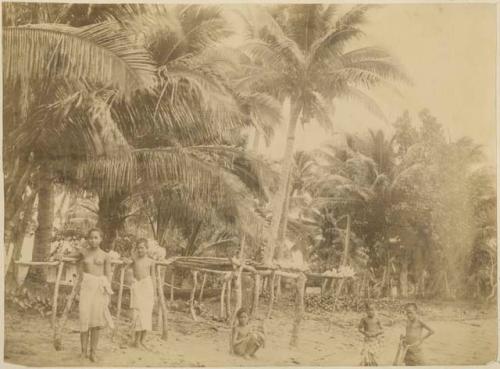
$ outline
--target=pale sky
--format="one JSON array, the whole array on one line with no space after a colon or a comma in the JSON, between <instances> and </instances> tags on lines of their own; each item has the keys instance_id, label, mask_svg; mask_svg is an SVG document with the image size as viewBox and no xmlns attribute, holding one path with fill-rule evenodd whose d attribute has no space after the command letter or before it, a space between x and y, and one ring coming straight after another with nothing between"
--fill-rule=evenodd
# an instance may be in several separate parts
<instances>
[{"instance_id":1,"label":"pale sky","mask_svg":"<svg viewBox=\"0 0 500 369\"><path fill-rule=\"evenodd\" d=\"M416 113L423 108L428 108L445 127L445 131L453 140L465 135L472 137L476 142L485 146L485 152L493 164L496 158L496 10L494 4L399 4L384 6L369 13L369 22L364 28L369 44L385 47L400 61L414 82L412 86L403 88L403 97L380 92L376 94L382 108L391 122L407 108L416 119ZM364 132L369 128L391 130L386 123L374 117L357 104L342 102L337 105L334 121L336 131ZM328 136L321 128L312 123L304 129L298 127L296 149L309 150L319 146ZM284 126L268 149L262 148L262 152L278 160L284 154Z\"/></svg>"}]
</instances>

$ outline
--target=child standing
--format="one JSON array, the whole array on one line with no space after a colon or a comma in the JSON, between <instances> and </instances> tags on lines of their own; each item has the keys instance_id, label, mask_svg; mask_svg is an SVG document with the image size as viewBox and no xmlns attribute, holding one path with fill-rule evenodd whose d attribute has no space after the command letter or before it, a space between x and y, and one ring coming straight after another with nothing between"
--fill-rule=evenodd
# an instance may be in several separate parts
<instances>
[{"instance_id":1,"label":"child standing","mask_svg":"<svg viewBox=\"0 0 500 369\"><path fill-rule=\"evenodd\" d=\"M88 246L85 248L79 248L73 251L69 256L79 257L83 271L79 300L80 333L82 356L87 357L93 362L97 361L96 353L99 337L99 331L106 326L114 328L112 318L108 308L110 296L113 292L110 284L112 275L109 255L100 248L102 237L100 229L91 229L88 233L87 238ZM88 349L90 339L90 354L88 354Z\"/></svg>"},{"instance_id":2,"label":"child standing","mask_svg":"<svg viewBox=\"0 0 500 369\"><path fill-rule=\"evenodd\" d=\"M238 355L247 358L255 356L256 351L264 345L264 333L254 330L248 325L249 319L248 314L244 308L240 308L236 314L239 323L233 328L232 337L232 343L233 352Z\"/></svg>"},{"instance_id":3,"label":"child standing","mask_svg":"<svg viewBox=\"0 0 500 369\"><path fill-rule=\"evenodd\" d=\"M361 353L361 361L360 366L378 366L378 352L380 348L380 337L383 333L383 330L380 321L376 316L375 310L373 304L367 302L366 307L366 316L361 319L358 328L359 332L363 334L364 340L363 347Z\"/></svg>"},{"instance_id":4,"label":"child standing","mask_svg":"<svg viewBox=\"0 0 500 369\"><path fill-rule=\"evenodd\" d=\"M154 263L147 255L147 240L141 238L137 243L135 250L136 254L132 262L134 281L131 287L131 307L134 313L134 320L135 340L132 346L137 347L140 345L145 348L144 340L147 332L152 330L152 316L155 294L153 279L154 271Z\"/></svg>"},{"instance_id":5,"label":"child standing","mask_svg":"<svg viewBox=\"0 0 500 369\"><path fill-rule=\"evenodd\" d=\"M420 366L424 365L424 357L421 346L422 342L434 333L432 329L419 319L417 315L417 306L415 303L411 303L406 306L407 323L406 328L406 335L402 337L402 342L406 352L403 360L406 366ZM423 336L423 330L428 332Z\"/></svg>"}]
</instances>

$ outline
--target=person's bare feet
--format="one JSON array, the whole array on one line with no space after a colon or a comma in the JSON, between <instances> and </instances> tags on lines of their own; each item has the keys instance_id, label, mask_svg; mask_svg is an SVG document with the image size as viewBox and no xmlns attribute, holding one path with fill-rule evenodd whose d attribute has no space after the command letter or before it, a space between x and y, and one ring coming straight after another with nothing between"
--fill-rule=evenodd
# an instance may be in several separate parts
<instances>
[{"instance_id":1,"label":"person's bare feet","mask_svg":"<svg viewBox=\"0 0 500 369\"><path fill-rule=\"evenodd\" d=\"M90 361L95 362L99 361L98 360L98 359L95 353L91 352L89 356Z\"/></svg>"},{"instance_id":2,"label":"person's bare feet","mask_svg":"<svg viewBox=\"0 0 500 369\"><path fill-rule=\"evenodd\" d=\"M149 350L149 347L144 344L144 342L140 342L140 345L143 349L148 350Z\"/></svg>"},{"instance_id":3,"label":"person's bare feet","mask_svg":"<svg viewBox=\"0 0 500 369\"><path fill-rule=\"evenodd\" d=\"M248 360L249 358L250 360L250 355L246 354L243 356L243 357Z\"/></svg>"}]
</instances>

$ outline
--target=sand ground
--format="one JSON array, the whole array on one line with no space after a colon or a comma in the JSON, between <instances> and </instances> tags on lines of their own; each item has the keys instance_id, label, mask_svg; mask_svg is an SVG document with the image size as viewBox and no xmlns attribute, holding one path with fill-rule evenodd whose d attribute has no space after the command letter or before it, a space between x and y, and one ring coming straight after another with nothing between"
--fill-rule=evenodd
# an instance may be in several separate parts
<instances>
[{"instance_id":1,"label":"sand ground","mask_svg":"<svg viewBox=\"0 0 500 369\"><path fill-rule=\"evenodd\" d=\"M170 331L168 341L161 341L159 331L152 332L148 338L149 351L129 347L128 327L126 322L120 322L118 332L112 340L110 330L103 331L99 349L99 366L315 366L351 366L359 364L361 340L356 328L362 313L348 312L330 314L331 324L325 316L307 314L301 326L300 342L298 348L290 348L289 344L292 322L291 311L275 311L272 318L266 323L267 337L266 345L258 354L256 359L247 360L228 354L229 329L221 323L194 322L186 312L172 312L169 316ZM495 307L466 308L448 303L429 308L422 318L437 332L423 344L428 365L460 365L483 364L496 360L497 350L497 323ZM6 309L5 328L5 360L10 363L32 366L94 366L88 359L79 359L79 344L78 323L75 315L69 319L64 332L64 349L58 352L52 347L52 333L49 320L34 314L21 314L14 310ZM404 318L401 314L381 311L379 315L385 330L384 342L380 355L380 365L391 365L397 348L398 339L404 328ZM261 307L260 316L265 315L265 307Z\"/></svg>"}]
</instances>

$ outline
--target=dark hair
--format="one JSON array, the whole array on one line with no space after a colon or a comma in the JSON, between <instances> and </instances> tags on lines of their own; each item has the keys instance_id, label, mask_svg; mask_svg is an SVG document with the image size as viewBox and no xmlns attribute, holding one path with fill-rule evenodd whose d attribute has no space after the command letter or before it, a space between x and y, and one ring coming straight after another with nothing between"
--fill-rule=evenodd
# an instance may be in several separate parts
<instances>
[{"instance_id":1,"label":"dark hair","mask_svg":"<svg viewBox=\"0 0 500 369\"><path fill-rule=\"evenodd\" d=\"M91 237L89 236L94 232L98 232L101 238L102 238L102 231L98 228L94 228L90 229L87 233L87 239Z\"/></svg>"},{"instance_id":2,"label":"dark hair","mask_svg":"<svg viewBox=\"0 0 500 369\"><path fill-rule=\"evenodd\" d=\"M412 308L416 311L418 310L417 304L413 302L411 303L406 304L405 309Z\"/></svg>"},{"instance_id":3,"label":"dark hair","mask_svg":"<svg viewBox=\"0 0 500 369\"><path fill-rule=\"evenodd\" d=\"M146 244L145 245L147 249L148 241L148 240L144 238L141 238L136 241L136 245L135 246L136 248L142 244Z\"/></svg>"},{"instance_id":4,"label":"dark hair","mask_svg":"<svg viewBox=\"0 0 500 369\"><path fill-rule=\"evenodd\" d=\"M236 313L236 317L239 318L240 318L241 315L245 313L246 314L248 314L245 308L240 308Z\"/></svg>"}]
</instances>

